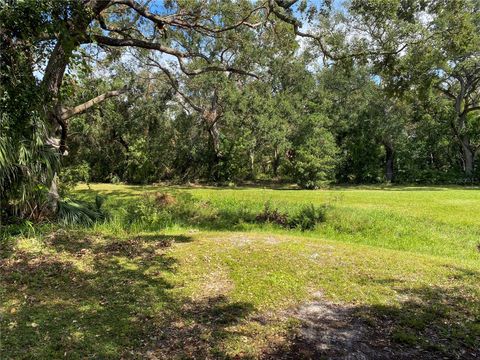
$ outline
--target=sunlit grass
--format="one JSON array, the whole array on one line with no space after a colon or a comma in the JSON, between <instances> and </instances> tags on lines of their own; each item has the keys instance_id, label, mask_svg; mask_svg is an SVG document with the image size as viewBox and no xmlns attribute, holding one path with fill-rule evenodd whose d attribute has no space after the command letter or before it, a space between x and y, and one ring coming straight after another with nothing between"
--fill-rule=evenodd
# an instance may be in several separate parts
<instances>
[{"instance_id":1,"label":"sunlit grass","mask_svg":"<svg viewBox=\"0 0 480 360\"><path fill-rule=\"evenodd\" d=\"M111 212L110 220L87 229L36 230L7 241L9 251L2 254L1 277L1 354L7 358L144 358L153 354L161 358L204 358L259 357L273 342L286 341L297 324L287 315L296 305L312 300L320 292L326 301L355 306L359 317L374 323L388 317L390 326L384 335L392 340L448 352L478 349L480 306L480 259L477 245L480 241L480 191L460 188L414 189L393 188L388 190L346 188L312 191L255 189L165 188L96 184L90 190L81 185L77 191L78 196L91 198L98 193L108 196L104 206ZM144 192L167 191L188 192L227 218L208 222L200 218L191 224L180 221L162 227L146 229L125 227L121 214L127 204L140 201ZM277 226L243 222L238 215L240 210L254 214L260 212L267 200L288 211L307 203L332 204L327 220L312 231L286 230Z\"/></svg>"},{"instance_id":2,"label":"sunlit grass","mask_svg":"<svg viewBox=\"0 0 480 360\"><path fill-rule=\"evenodd\" d=\"M361 243L369 245L440 256L446 256L463 260L480 261L480 254L478 247L480 240L480 191L475 188L446 187L432 188L416 188L392 187L385 190L373 188L344 188L329 190L308 191L290 190L277 190L257 188L228 189L206 188L183 188L138 187L122 185L94 184L92 189L106 195L112 194L110 201L114 205L135 199L137 195L147 192L165 191L188 192L197 198L210 202L212 206L227 213L235 214L239 209L253 213L259 213L266 202L270 201L277 207L285 210L299 207L303 204L333 204L334 210L329 213L329 221L312 232L300 234L304 236L321 236L333 240ZM240 224L239 230L263 231L285 233L283 229L244 224ZM84 186L79 186L80 193L84 196L93 193L87 191Z\"/></svg>"}]
</instances>

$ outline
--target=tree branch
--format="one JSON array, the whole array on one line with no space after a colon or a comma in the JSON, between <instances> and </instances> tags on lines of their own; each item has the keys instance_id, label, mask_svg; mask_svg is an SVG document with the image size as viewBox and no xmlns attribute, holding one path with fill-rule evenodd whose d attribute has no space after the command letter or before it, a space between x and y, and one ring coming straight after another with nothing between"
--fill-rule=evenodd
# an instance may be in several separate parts
<instances>
[{"instance_id":1,"label":"tree branch","mask_svg":"<svg viewBox=\"0 0 480 360\"><path fill-rule=\"evenodd\" d=\"M480 110L480 106L474 106L472 107L466 108L464 111L465 114L467 114L473 111L475 111Z\"/></svg>"},{"instance_id":2,"label":"tree branch","mask_svg":"<svg viewBox=\"0 0 480 360\"><path fill-rule=\"evenodd\" d=\"M249 76L258 79L258 77L256 74L240 69L229 66L216 65L212 65L192 70L187 69L182 61L179 58L179 64L181 69L184 74L191 76L196 76L208 72L228 72L243 75Z\"/></svg>"},{"instance_id":3,"label":"tree branch","mask_svg":"<svg viewBox=\"0 0 480 360\"><path fill-rule=\"evenodd\" d=\"M190 29L206 35L213 35L235 29L243 25L251 28L255 28L263 24L265 20L254 23L247 22L253 14L261 10L267 10L267 14L266 18L268 18L269 7L265 3L258 6L253 9L244 17L237 22L231 25L223 27L214 27L216 28L209 27L197 22L186 21L180 18L178 14L163 16L151 13L147 7L141 5L137 2L133 0L115 0L112 4L119 4L127 6L134 10L141 16L150 20L162 28L166 25L174 26L186 29Z\"/></svg>"},{"instance_id":4,"label":"tree branch","mask_svg":"<svg viewBox=\"0 0 480 360\"><path fill-rule=\"evenodd\" d=\"M351 58L359 58L372 55L379 56L398 55L408 47L416 44L421 41L416 41L406 42L396 49L391 51L381 51L369 50L347 54L341 55L336 55L328 50L321 36L301 31L302 23L297 19L287 13L280 11L277 7L287 10L299 0L269 0L269 5L270 11L276 15L281 20L293 26L294 33L298 36L314 40L318 45L324 56L333 60L343 60ZM427 40L434 36L432 34Z\"/></svg>"},{"instance_id":5,"label":"tree branch","mask_svg":"<svg viewBox=\"0 0 480 360\"><path fill-rule=\"evenodd\" d=\"M120 95L126 92L127 88L123 88L125 89L109 91L96 97L91 99L84 103L71 108L62 109L60 113L60 120L64 121L72 117L83 113L90 108L95 105L102 102L107 99L113 97Z\"/></svg>"},{"instance_id":6,"label":"tree branch","mask_svg":"<svg viewBox=\"0 0 480 360\"><path fill-rule=\"evenodd\" d=\"M452 94L449 90L437 85L438 86L434 86L445 95L450 98L455 100L456 98L456 96Z\"/></svg>"},{"instance_id":7,"label":"tree branch","mask_svg":"<svg viewBox=\"0 0 480 360\"><path fill-rule=\"evenodd\" d=\"M201 113L202 111L203 113L203 108L202 108L196 104L187 96L180 90L177 80L175 79L168 69L167 69L154 59L150 57L148 59L165 74L170 82L172 87L175 91L178 94L196 111Z\"/></svg>"},{"instance_id":8,"label":"tree branch","mask_svg":"<svg viewBox=\"0 0 480 360\"><path fill-rule=\"evenodd\" d=\"M195 56L205 58L205 56L196 53L194 54L185 52L169 47L163 45L159 43L151 42L143 40L131 38L125 39L114 38L101 35L93 35L93 39L99 44L110 46L119 47L136 47L153 50L157 50L164 53L172 55L178 58L194 57Z\"/></svg>"}]
</instances>

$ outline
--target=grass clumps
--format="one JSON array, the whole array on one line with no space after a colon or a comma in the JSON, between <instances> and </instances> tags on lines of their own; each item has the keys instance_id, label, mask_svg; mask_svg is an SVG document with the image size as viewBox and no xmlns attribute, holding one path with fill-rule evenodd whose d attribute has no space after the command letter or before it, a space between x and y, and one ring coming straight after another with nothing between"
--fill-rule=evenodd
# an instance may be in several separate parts
<instances>
[{"instance_id":1,"label":"grass clumps","mask_svg":"<svg viewBox=\"0 0 480 360\"><path fill-rule=\"evenodd\" d=\"M138 201L128 203L123 212L123 223L127 229L138 227L139 228L146 227L150 229L161 229L178 225L185 226L194 225L214 219L217 215L216 209L212 208L208 202L195 199L191 194L182 192L173 194L156 192L155 194L146 194Z\"/></svg>"},{"instance_id":2,"label":"grass clumps","mask_svg":"<svg viewBox=\"0 0 480 360\"><path fill-rule=\"evenodd\" d=\"M252 208L246 209L236 205L232 207L219 206L219 204L213 204L207 200L199 199L187 192L169 193L156 193L152 194L145 194L140 201L130 202L124 209L121 221L126 229L143 228L147 227L151 230L170 228L178 226L183 227L197 226L209 229L227 229L244 226L261 226L265 224L271 224L287 229L298 229L302 231L313 230L318 223L326 222L327 205L316 206L312 204L305 204L288 211L281 211L269 201L265 203L262 211L256 214Z\"/></svg>"},{"instance_id":3,"label":"grass clumps","mask_svg":"<svg viewBox=\"0 0 480 360\"><path fill-rule=\"evenodd\" d=\"M282 213L278 208L273 208L271 202L267 201L264 205L263 211L256 216L256 221L260 223L273 223L282 226L287 227L289 224L288 213Z\"/></svg>"},{"instance_id":4,"label":"grass clumps","mask_svg":"<svg viewBox=\"0 0 480 360\"><path fill-rule=\"evenodd\" d=\"M177 202L176 198L171 194L167 193L165 193L157 192L154 196L155 201L158 206L163 207L167 207L173 205L175 205Z\"/></svg>"},{"instance_id":5,"label":"grass clumps","mask_svg":"<svg viewBox=\"0 0 480 360\"><path fill-rule=\"evenodd\" d=\"M320 206L315 206L312 204L307 205L303 205L298 212L291 217L290 222L291 227L298 228L303 231L310 230L314 229L318 223L326 222L326 217L328 206L324 205Z\"/></svg>"},{"instance_id":6,"label":"grass clumps","mask_svg":"<svg viewBox=\"0 0 480 360\"><path fill-rule=\"evenodd\" d=\"M278 208L273 208L271 203L269 201L265 203L263 211L256 216L256 221L260 223L271 223L279 225L286 228L296 228L302 231L313 230L318 224L326 221L326 215L328 208L326 205L318 206L311 204L302 205L298 211L291 214L289 213L282 213Z\"/></svg>"}]
</instances>

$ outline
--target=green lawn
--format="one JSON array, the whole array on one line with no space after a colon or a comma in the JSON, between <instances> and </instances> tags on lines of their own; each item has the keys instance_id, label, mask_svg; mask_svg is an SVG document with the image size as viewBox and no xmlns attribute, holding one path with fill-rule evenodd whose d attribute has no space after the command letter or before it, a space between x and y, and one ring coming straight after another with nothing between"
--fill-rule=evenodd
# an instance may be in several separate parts
<instances>
[{"instance_id":1,"label":"green lawn","mask_svg":"<svg viewBox=\"0 0 480 360\"><path fill-rule=\"evenodd\" d=\"M78 197L91 200L97 193L107 196L104 207L110 212L110 220L87 229L60 229L48 226L3 239L1 266L1 358L166 358L267 358L279 353L296 355L295 335L302 326L295 309L320 297L321 301L350 309L372 334L378 333L390 347L419 349L430 356L475 358L480 345L480 190L472 188L414 188L410 187L368 188L339 188L311 191L252 188L169 188L95 184L90 189L82 185L75 190ZM199 215L158 220L155 224L125 226L125 214L129 206L143 202L145 193L169 191L179 198L188 192L193 196ZM304 204L330 204L326 221L311 231L288 230L276 226L245 221L261 212L267 200L282 211L294 211Z\"/></svg>"}]
</instances>

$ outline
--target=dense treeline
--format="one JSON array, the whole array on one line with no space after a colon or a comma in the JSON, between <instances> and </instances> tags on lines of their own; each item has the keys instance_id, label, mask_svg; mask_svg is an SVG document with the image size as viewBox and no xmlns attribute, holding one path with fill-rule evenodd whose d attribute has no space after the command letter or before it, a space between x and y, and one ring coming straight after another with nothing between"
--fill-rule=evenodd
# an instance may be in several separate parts
<instances>
[{"instance_id":1,"label":"dense treeline","mask_svg":"<svg viewBox=\"0 0 480 360\"><path fill-rule=\"evenodd\" d=\"M266 1L157 1L111 0L65 1L32 0L1 5L2 31L0 187L6 214L29 216L45 208L57 211L59 198L58 185L80 180L143 183L171 180L180 181L234 182L248 180L273 180L293 182L310 189L326 183L373 183L377 182L462 183L478 181L480 164L480 4L475 0L414 1L396 0L332 2L270 0Z\"/></svg>"},{"instance_id":2,"label":"dense treeline","mask_svg":"<svg viewBox=\"0 0 480 360\"><path fill-rule=\"evenodd\" d=\"M310 72L301 64L294 64L277 83L266 84L259 80L251 81L245 86L230 84L218 74L203 75L195 80L215 84L216 88L210 95L188 95L206 102L216 101L223 114L213 123L208 123L199 112L190 110L165 84L152 81L150 93L132 101L129 96L112 100L108 104L72 121L70 151L64 162L73 170L77 166L84 170L81 174L96 182L121 181L132 183L149 183L164 180L214 182L275 179L296 182L305 187L314 187L326 182L353 183L376 183L386 181L428 183L455 183L467 181L461 149L451 134L450 119L455 115L449 103L439 96L435 99L419 100L416 94L408 94L400 99L391 98L366 68L355 68L352 72L331 68ZM290 76L304 72L300 77Z\"/></svg>"}]
</instances>

